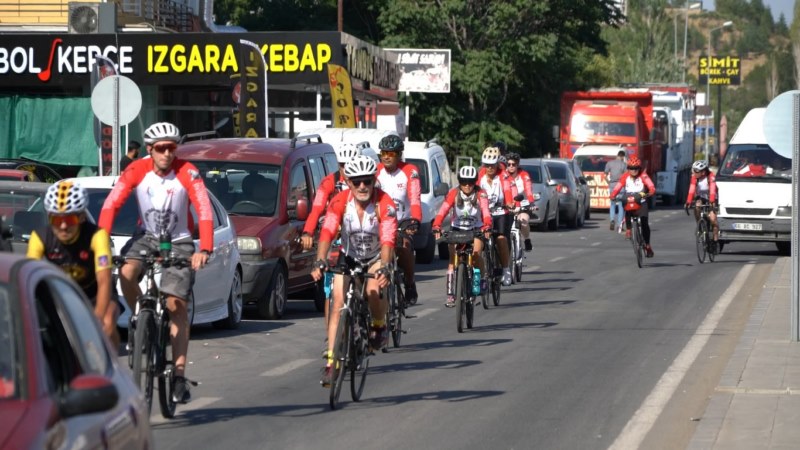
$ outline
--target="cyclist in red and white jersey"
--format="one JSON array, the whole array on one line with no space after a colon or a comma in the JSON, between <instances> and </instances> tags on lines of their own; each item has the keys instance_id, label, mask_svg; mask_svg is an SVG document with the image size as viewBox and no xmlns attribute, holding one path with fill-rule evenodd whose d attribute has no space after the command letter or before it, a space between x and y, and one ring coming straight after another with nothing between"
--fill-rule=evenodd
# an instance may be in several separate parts
<instances>
[{"instance_id":1,"label":"cyclist in red and white jersey","mask_svg":"<svg viewBox=\"0 0 800 450\"><path fill-rule=\"evenodd\" d=\"M420 175L416 166L402 161L402 153L404 149L404 143L398 135L390 134L380 139L379 146L381 163L377 167L377 176L378 187L392 198L396 205L398 222L410 217L419 223L422 219ZM416 304L418 296L414 278L413 243L409 236L403 236L396 249L399 265L404 272L405 298L409 303ZM407 232L412 235L416 232L412 229Z\"/></svg>"},{"instance_id":2,"label":"cyclist in red and white jersey","mask_svg":"<svg viewBox=\"0 0 800 450\"><path fill-rule=\"evenodd\" d=\"M515 209L528 207L532 210L536 210L534 203L534 197L531 178L527 171L519 168L520 158L520 154L512 152L506 155L507 164L504 176L509 182L511 189L512 199L517 197L518 194L523 194L523 199L520 201L515 201ZM530 216L527 211L520 211L517 216L519 220L520 232L524 240L524 246L526 251L532 251L532 244L530 240L530 231L529 224Z\"/></svg>"},{"instance_id":3,"label":"cyclist in red and white jersey","mask_svg":"<svg viewBox=\"0 0 800 450\"><path fill-rule=\"evenodd\" d=\"M372 319L370 334L370 344L374 350L385 347L388 339L385 320L388 307L387 300L380 297L380 289L389 286L389 277L385 268L392 262L398 223L394 201L390 196L375 187L376 164L370 157L359 155L344 165L349 189L341 192L332 199L321 229L315 266L311 273L315 281L319 281L328 266L326 259L333 238L340 232L342 244L339 260L340 265L353 266L356 262L369 265L368 272L378 276L366 280L366 294ZM339 318L339 314L331 314L327 325L328 347L321 383L324 387L330 386L333 360L333 348ZM332 311L339 311L343 306L345 290L344 276L337 274L333 278L332 294L333 300Z\"/></svg>"},{"instance_id":4,"label":"cyclist in red and white jersey","mask_svg":"<svg viewBox=\"0 0 800 450\"><path fill-rule=\"evenodd\" d=\"M621 176L617 184L613 189L610 195L612 201L621 193L632 195L632 194L641 193L643 198L654 196L656 191L655 185L647 174L642 168L642 164L639 158L635 156L631 156L628 160L627 165L628 171ZM631 238L631 213L640 217L642 232L642 237L645 243L646 257L650 258L654 256L653 250L650 244L651 232L649 224L649 209L646 203L642 203L640 209L634 213L626 210L625 217L626 232L625 236L627 240Z\"/></svg>"},{"instance_id":5,"label":"cyclist in red and white jersey","mask_svg":"<svg viewBox=\"0 0 800 450\"><path fill-rule=\"evenodd\" d=\"M488 195L489 207L492 217L492 227L496 234L496 242L501 264L503 268L503 285L511 285L511 275L509 267L509 243L512 221L513 219L508 211L514 208L513 198L509 180L503 176L498 167L500 152L497 147L487 147L482 154L482 163L485 173L477 178L480 189Z\"/></svg>"},{"instance_id":6,"label":"cyclist in red and white jersey","mask_svg":"<svg viewBox=\"0 0 800 450\"><path fill-rule=\"evenodd\" d=\"M689 189L685 205L686 210L694 206L696 222L700 219L700 207L705 204L717 205L717 187L714 174L710 170L707 160L698 160L693 163L692 168L693 176L691 177ZM712 224L713 232L713 239L716 245L719 234L719 229L715 209L710 209L708 216Z\"/></svg>"},{"instance_id":7,"label":"cyclist in red and white jersey","mask_svg":"<svg viewBox=\"0 0 800 450\"><path fill-rule=\"evenodd\" d=\"M116 215L131 193L135 193L140 213L140 229L120 252L127 260L120 270L121 287L129 306L133 311L136 299L142 294L138 282L142 269L140 251L157 251L159 247L159 234L166 232L171 236L173 253L191 260L191 268L168 267L162 271L160 289L167 297L167 306L170 316L170 339L175 359L173 401L186 403L190 397L188 382L185 377L185 369L189 338L187 303L192 290L193 278L192 270L198 270L204 266L213 250L213 225L212 208L205 185L199 171L192 163L175 158L180 136L179 130L171 123L161 122L151 125L145 132L145 141L149 157L134 161L125 169L109 194L103 206L98 224L110 234ZM197 213L200 238L200 249L196 253L192 237L193 222L189 208L190 201Z\"/></svg>"}]
</instances>

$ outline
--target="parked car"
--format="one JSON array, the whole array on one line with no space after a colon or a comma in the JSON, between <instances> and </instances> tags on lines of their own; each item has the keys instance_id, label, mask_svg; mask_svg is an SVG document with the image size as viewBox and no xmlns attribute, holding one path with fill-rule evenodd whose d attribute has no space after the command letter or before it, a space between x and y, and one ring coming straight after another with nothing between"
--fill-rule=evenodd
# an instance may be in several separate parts
<instances>
[{"instance_id":1,"label":"parked car","mask_svg":"<svg viewBox=\"0 0 800 450\"><path fill-rule=\"evenodd\" d=\"M0 169L0 180L5 181L39 181L38 177L34 173L25 170L13 169Z\"/></svg>"},{"instance_id":2,"label":"parked car","mask_svg":"<svg viewBox=\"0 0 800 450\"><path fill-rule=\"evenodd\" d=\"M586 206L589 201L589 197L579 186L580 182L570 168L570 164L567 161L559 159L543 159L543 164L545 164L554 180L558 183L557 188L559 199L559 203L560 219L571 228L577 228L583 225L584 221Z\"/></svg>"},{"instance_id":3,"label":"parked car","mask_svg":"<svg viewBox=\"0 0 800 450\"><path fill-rule=\"evenodd\" d=\"M14 253L26 254L27 246L31 231L47 224L46 216L42 213L29 211L33 205L41 200L51 184L40 182L8 181L0 181L0 216L3 220L3 224L11 231L11 242ZM43 206L39 206L40 210L43 211Z\"/></svg>"},{"instance_id":4,"label":"parked car","mask_svg":"<svg viewBox=\"0 0 800 450\"><path fill-rule=\"evenodd\" d=\"M42 163L24 159L0 159L0 169L4 169L23 170L32 173L40 181L48 183L53 183L63 178L56 170Z\"/></svg>"},{"instance_id":5,"label":"parked car","mask_svg":"<svg viewBox=\"0 0 800 450\"><path fill-rule=\"evenodd\" d=\"M550 172L546 165L542 164L542 159L538 158L527 158L520 161L520 169L525 170L530 175L534 194L534 205L538 207L538 211L532 213L530 219L531 229L535 226L541 231L549 230L554 231L558 229L560 217L559 212L559 198L556 190L557 182L551 177Z\"/></svg>"},{"instance_id":6,"label":"parked car","mask_svg":"<svg viewBox=\"0 0 800 450\"><path fill-rule=\"evenodd\" d=\"M57 448L110 448L149 449L154 447L149 420L149 411L127 368L122 368L97 322L81 289L60 269L44 262L26 259L24 255L0 253L0 418L0 449Z\"/></svg>"},{"instance_id":7,"label":"parked car","mask_svg":"<svg viewBox=\"0 0 800 450\"><path fill-rule=\"evenodd\" d=\"M591 188L588 183L590 177L585 176L578 160L573 158L574 159L560 159L567 162L576 179L578 188L582 191L585 199L584 204L585 209L584 212L584 221L590 219L591 215Z\"/></svg>"},{"instance_id":8,"label":"parked car","mask_svg":"<svg viewBox=\"0 0 800 450\"><path fill-rule=\"evenodd\" d=\"M196 165L210 190L216 195L230 216L238 236L238 246L242 261L243 296L246 304L256 305L260 318L279 319L284 315L288 294L307 292L314 299L316 308L320 311L324 310L325 296L321 284L313 281L310 274L316 255L316 247L304 252L298 238L301 233L317 188L326 174L339 170L334 150L318 136L286 139L240 138L202 140L185 144L178 149L178 156Z\"/></svg>"},{"instance_id":9,"label":"parked car","mask_svg":"<svg viewBox=\"0 0 800 450\"><path fill-rule=\"evenodd\" d=\"M190 305L189 318L192 325L211 323L220 328L233 329L237 328L241 321L243 305L242 294L242 264L237 245L237 236L236 231L224 208L212 192L209 196L212 206L214 225L214 248L206 266L195 274L193 290L193 300ZM111 234L113 253L117 254L136 230L139 214L136 196L132 193L117 215ZM112 176L79 177L74 180L86 188L89 196L88 210L90 215L98 218L103 205L117 178ZM130 314L120 288L119 293L125 309L117 321L118 327L127 328ZM195 229L195 247L199 249L199 237ZM190 206L190 210L197 224L197 216L194 208Z\"/></svg>"}]
</instances>

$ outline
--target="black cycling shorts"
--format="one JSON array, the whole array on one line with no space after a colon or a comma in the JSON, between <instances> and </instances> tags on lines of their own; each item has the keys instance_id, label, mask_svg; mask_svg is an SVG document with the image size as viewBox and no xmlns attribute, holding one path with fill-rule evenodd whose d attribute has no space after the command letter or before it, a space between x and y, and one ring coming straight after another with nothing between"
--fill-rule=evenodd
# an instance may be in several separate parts
<instances>
[{"instance_id":1,"label":"black cycling shorts","mask_svg":"<svg viewBox=\"0 0 800 450\"><path fill-rule=\"evenodd\" d=\"M492 215L492 228L494 232L507 238L510 239L511 228L513 221L513 216L510 212L502 215Z\"/></svg>"}]
</instances>

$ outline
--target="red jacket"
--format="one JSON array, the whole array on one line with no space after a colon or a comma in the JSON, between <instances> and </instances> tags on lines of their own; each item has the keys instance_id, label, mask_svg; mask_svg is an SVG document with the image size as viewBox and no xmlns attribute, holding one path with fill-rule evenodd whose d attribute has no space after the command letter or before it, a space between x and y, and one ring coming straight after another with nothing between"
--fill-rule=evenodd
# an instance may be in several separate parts
<instances>
[{"instance_id":1,"label":"red jacket","mask_svg":"<svg viewBox=\"0 0 800 450\"><path fill-rule=\"evenodd\" d=\"M447 195L434 220L432 227L434 229L440 229L445 216L456 204L458 192L460 191L460 187L457 187L450 190ZM482 225L481 229L484 231L491 229L492 225L492 218L488 206L488 199L485 193L476 188L476 194L479 202Z\"/></svg>"},{"instance_id":2,"label":"red jacket","mask_svg":"<svg viewBox=\"0 0 800 450\"><path fill-rule=\"evenodd\" d=\"M610 195L610 199L612 200L624 189L629 178L631 178L630 172L626 172L619 179L617 184L614 188ZM650 178L645 171L640 171L639 176L633 179L640 178L645 188L651 195L654 194L656 189L654 184Z\"/></svg>"},{"instance_id":3,"label":"red jacket","mask_svg":"<svg viewBox=\"0 0 800 450\"><path fill-rule=\"evenodd\" d=\"M707 176L709 187L709 201L712 203L716 202L717 192L717 188L715 180L715 175L710 172ZM690 185L686 201L687 204L694 201L695 192L698 179L692 175Z\"/></svg>"},{"instance_id":4,"label":"red jacket","mask_svg":"<svg viewBox=\"0 0 800 450\"><path fill-rule=\"evenodd\" d=\"M512 177L506 170L505 176L508 180L511 189L512 199L519 193L516 181L518 177L522 179L524 191L524 194L531 206L534 204L534 197L532 187L532 182L529 174L525 170L519 169L517 171L517 176L512 178ZM515 206L520 207L522 202L515 201Z\"/></svg>"},{"instance_id":5,"label":"red jacket","mask_svg":"<svg viewBox=\"0 0 800 450\"><path fill-rule=\"evenodd\" d=\"M337 188L336 178L339 170L325 176L321 182L318 188L313 202L311 211L307 218L303 229L303 233L313 236L318 224L319 219L325 211L330 199L341 190ZM339 176L339 183L344 182L343 177Z\"/></svg>"}]
</instances>

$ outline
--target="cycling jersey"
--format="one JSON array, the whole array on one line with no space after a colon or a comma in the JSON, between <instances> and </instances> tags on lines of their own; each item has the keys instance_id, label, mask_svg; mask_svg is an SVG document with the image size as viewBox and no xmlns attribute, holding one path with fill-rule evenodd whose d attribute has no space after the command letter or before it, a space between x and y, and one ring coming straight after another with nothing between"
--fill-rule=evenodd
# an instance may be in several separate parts
<instances>
[{"instance_id":1,"label":"cycling jersey","mask_svg":"<svg viewBox=\"0 0 800 450\"><path fill-rule=\"evenodd\" d=\"M693 176L692 175L686 203L694 202L695 196L709 201L713 203L716 201L717 192L717 188L715 180L715 175L711 172L707 176L699 179Z\"/></svg>"},{"instance_id":2,"label":"cycling jersey","mask_svg":"<svg viewBox=\"0 0 800 450\"><path fill-rule=\"evenodd\" d=\"M623 174L614 188L610 196L613 199L624 189L626 193L646 192L655 193L655 187L649 176L643 171L641 171L639 176L633 177L628 173Z\"/></svg>"},{"instance_id":3,"label":"cycling jersey","mask_svg":"<svg viewBox=\"0 0 800 450\"><path fill-rule=\"evenodd\" d=\"M379 254L383 245L394 247L398 224L394 202L390 196L379 189L375 189L370 203L363 209L363 216L359 220L357 201L349 190L336 194L330 203L320 234L319 242L331 242L338 231L340 231L342 245L341 250L345 255L355 259L364 261L372 259Z\"/></svg>"},{"instance_id":4,"label":"cycling jersey","mask_svg":"<svg viewBox=\"0 0 800 450\"><path fill-rule=\"evenodd\" d=\"M105 270L110 270L112 265L109 235L105 230L89 222L80 223L78 234L72 242L66 243L61 242L55 235L50 226L44 227L33 231L28 244L27 257L34 259L45 259L58 266L72 278L82 289L89 299L94 299L97 295L97 284L95 273Z\"/></svg>"},{"instance_id":5,"label":"cycling jersey","mask_svg":"<svg viewBox=\"0 0 800 450\"><path fill-rule=\"evenodd\" d=\"M422 220L421 197L421 188L418 170L413 164L402 162L398 162L394 171L390 173L381 162L378 164L376 177L377 181L377 186L394 200L397 210L397 220L400 221L409 217L420 221Z\"/></svg>"},{"instance_id":6,"label":"cycling jersey","mask_svg":"<svg viewBox=\"0 0 800 450\"><path fill-rule=\"evenodd\" d=\"M303 230L304 234L313 235L319 220L326 208L331 198L336 194L344 190L349 189L347 184L341 179L338 171L324 177L318 188L312 205L312 209L306 221Z\"/></svg>"},{"instance_id":7,"label":"cycling jersey","mask_svg":"<svg viewBox=\"0 0 800 450\"><path fill-rule=\"evenodd\" d=\"M213 219L211 205L205 186L198 170L193 164L177 159L173 161L170 172L164 177L158 175L153 169L153 159L147 158L133 161L121 175L104 203L98 222L99 226L110 232L116 214L124 204L131 192L135 191L140 213L140 220L147 233L158 237L163 228L170 232L174 241L192 237L193 222L189 208L189 201L194 206L197 213L200 238L200 250L213 251Z\"/></svg>"},{"instance_id":8,"label":"cycling jersey","mask_svg":"<svg viewBox=\"0 0 800 450\"><path fill-rule=\"evenodd\" d=\"M505 172L504 175L509 181L511 192L511 198L516 197L518 193L524 193L524 197L522 201L515 201L515 206L528 206L534 203L534 197L532 189L532 184L530 176L525 170L517 169L516 176L512 176L509 172Z\"/></svg>"},{"instance_id":9,"label":"cycling jersey","mask_svg":"<svg viewBox=\"0 0 800 450\"><path fill-rule=\"evenodd\" d=\"M451 227L454 226L459 217L471 217L475 220L474 227L484 230L491 229L492 219L488 205L488 197L485 192L477 189L469 196L465 196L461 191L459 186L450 190L435 218L432 227L435 229L440 229L445 215L452 210L451 219Z\"/></svg>"},{"instance_id":10,"label":"cycling jersey","mask_svg":"<svg viewBox=\"0 0 800 450\"><path fill-rule=\"evenodd\" d=\"M503 206L512 198L510 183L503 173L499 173L491 180L485 175L479 177L479 184L481 191L485 192L488 198L489 210L493 216L503 215L507 213Z\"/></svg>"}]
</instances>

